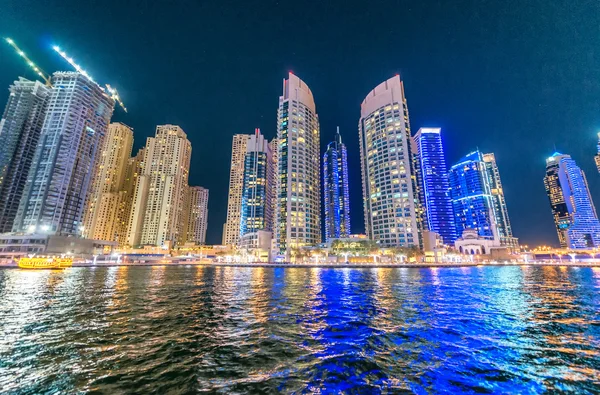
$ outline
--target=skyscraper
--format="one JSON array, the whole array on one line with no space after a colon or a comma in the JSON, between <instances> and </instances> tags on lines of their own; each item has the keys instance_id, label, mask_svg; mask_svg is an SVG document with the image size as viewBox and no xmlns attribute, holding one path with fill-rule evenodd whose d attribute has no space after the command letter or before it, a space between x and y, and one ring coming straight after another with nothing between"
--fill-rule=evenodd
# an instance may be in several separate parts
<instances>
[{"instance_id":1,"label":"skyscraper","mask_svg":"<svg viewBox=\"0 0 600 395\"><path fill-rule=\"evenodd\" d=\"M514 247L518 247L518 242L516 238L514 238L509 218L499 171L494 154L492 153L483 154L483 159L490 187L490 191L493 198L492 200L494 212L494 218L498 235L502 245L508 245Z\"/></svg>"},{"instance_id":2,"label":"skyscraper","mask_svg":"<svg viewBox=\"0 0 600 395\"><path fill-rule=\"evenodd\" d=\"M598 138L597 151L597 155L594 157L596 166L599 173L600 171L600 133L598 133Z\"/></svg>"},{"instance_id":3,"label":"skyscraper","mask_svg":"<svg viewBox=\"0 0 600 395\"><path fill-rule=\"evenodd\" d=\"M133 246L144 245L151 245L168 247L172 246L180 240L183 229L184 211L188 182L191 153L191 146L186 134L178 125L158 125L156 131L156 136L147 139L143 169L143 173L139 178L134 195L133 211L130 219L129 244Z\"/></svg>"},{"instance_id":4,"label":"skyscraper","mask_svg":"<svg viewBox=\"0 0 600 395\"><path fill-rule=\"evenodd\" d=\"M417 157L419 162L420 174L420 190L422 197L422 206L424 210L424 228L440 235L444 243L452 244L458 236L456 232L456 226L454 222L454 215L450 193L450 188L442 141L440 128L421 128L413 138L415 143Z\"/></svg>"},{"instance_id":5,"label":"skyscraper","mask_svg":"<svg viewBox=\"0 0 600 395\"><path fill-rule=\"evenodd\" d=\"M321 233L320 222L321 210L320 195L321 191L320 180L320 127L313 95L308 86L294 74L289 73L288 79L284 79L282 95L279 99L278 118L278 178L275 236L276 246L279 252L289 252L290 248L317 244L321 242Z\"/></svg>"},{"instance_id":6,"label":"skyscraper","mask_svg":"<svg viewBox=\"0 0 600 395\"><path fill-rule=\"evenodd\" d=\"M324 202L325 220L325 236L327 241L333 238L349 237L350 231L349 192L349 184L346 146L342 142L338 127L334 141L328 144L327 149L323 157Z\"/></svg>"},{"instance_id":7,"label":"skyscraper","mask_svg":"<svg viewBox=\"0 0 600 395\"><path fill-rule=\"evenodd\" d=\"M30 81L24 78L20 78L9 87L10 94L0 125L0 233L10 232L12 227L25 186L28 174L39 139L43 124L51 88L44 85L37 81Z\"/></svg>"},{"instance_id":8,"label":"skyscraper","mask_svg":"<svg viewBox=\"0 0 600 395\"><path fill-rule=\"evenodd\" d=\"M123 191L125 183L128 163L131 154L133 142L133 130L127 125L120 123L110 123L102 145L98 163L88 197L84 219L84 227L83 234L86 238L121 242L123 237L121 224L128 219L124 218L125 213L122 206L126 204L125 199L129 196Z\"/></svg>"},{"instance_id":9,"label":"skyscraper","mask_svg":"<svg viewBox=\"0 0 600 395\"><path fill-rule=\"evenodd\" d=\"M233 136L229 188L226 222L223 227L223 231L222 244L227 245L237 245L240 234L240 223L242 198L244 177L244 164L248 141L252 135L244 134L237 134Z\"/></svg>"},{"instance_id":10,"label":"skyscraper","mask_svg":"<svg viewBox=\"0 0 600 395\"><path fill-rule=\"evenodd\" d=\"M411 144L409 117L403 85L398 75L380 84L368 94L361 104L361 117L358 125L359 130L365 226L368 237L383 246L420 246L420 232L417 215L419 205L416 175Z\"/></svg>"},{"instance_id":11,"label":"skyscraper","mask_svg":"<svg viewBox=\"0 0 600 395\"><path fill-rule=\"evenodd\" d=\"M205 244L206 240L207 223L209 190L199 186L190 186L187 193L184 210L184 230L181 241L184 243Z\"/></svg>"},{"instance_id":12,"label":"skyscraper","mask_svg":"<svg viewBox=\"0 0 600 395\"><path fill-rule=\"evenodd\" d=\"M273 207L272 200L274 196L271 191L275 186L271 184L275 179L272 173L276 170L272 167L272 158L271 147L266 139L260 134L260 130L256 129L255 134L251 136L247 143L247 149L244 162L244 172L242 192L242 199L240 215L240 225L239 234L240 238L247 234L261 230L272 231L273 223Z\"/></svg>"},{"instance_id":13,"label":"skyscraper","mask_svg":"<svg viewBox=\"0 0 600 395\"><path fill-rule=\"evenodd\" d=\"M490 181L482 154L478 150L468 154L449 170L449 180L453 208L455 216L456 234L460 237L465 229L472 229L477 230L478 235L495 239L499 241L495 220L494 203L494 197L491 192Z\"/></svg>"},{"instance_id":14,"label":"skyscraper","mask_svg":"<svg viewBox=\"0 0 600 395\"><path fill-rule=\"evenodd\" d=\"M576 248L591 248L600 246L600 225L584 173L570 156L556 152L546 160L546 175L544 179L545 187L550 203L559 240L561 247Z\"/></svg>"},{"instance_id":15,"label":"skyscraper","mask_svg":"<svg viewBox=\"0 0 600 395\"><path fill-rule=\"evenodd\" d=\"M17 232L32 232L39 231L69 235L79 235L83 228L83 218L86 200L89 190L94 170L98 160L98 154L114 109L114 100L96 84L78 72L55 72L52 77L52 88L48 103L48 108L36 152L28 175L25 190L12 229Z\"/></svg>"},{"instance_id":16,"label":"skyscraper","mask_svg":"<svg viewBox=\"0 0 600 395\"><path fill-rule=\"evenodd\" d=\"M122 190L120 193L122 196L122 204L119 205L119 210L118 217L120 220L117 227L117 240L119 241L119 245L123 247L130 245L130 236L129 232L131 225L131 219L135 198L136 188L139 178L143 172L145 149L141 147L136 155L128 159L124 182Z\"/></svg>"}]
</instances>

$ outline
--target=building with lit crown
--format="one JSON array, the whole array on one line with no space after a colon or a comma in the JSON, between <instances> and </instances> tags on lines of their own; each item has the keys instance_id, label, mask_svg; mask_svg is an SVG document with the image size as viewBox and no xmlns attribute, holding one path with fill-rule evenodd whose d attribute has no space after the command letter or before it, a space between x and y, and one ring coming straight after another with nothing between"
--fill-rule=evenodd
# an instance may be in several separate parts
<instances>
[{"instance_id":1,"label":"building with lit crown","mask_svg":"<svg viewBox=\"0 0 600 395\"><path fill-rule=\"evenodd\" d=\"M53 88L48 101L48 107L39 140L27 179L25 188L13 226L15 232L41 232L68 235L81 235L86 201L90 188L94 171L98 163L99 152L114 109L114 101L102 88L80 73L74 72L55 72L52 77Z\"/></svg>"},{"instance_id":2,"label":"building with lit crown","mask_svg":"<svg viewBox=\"0 0 600 395\"><path fill-rule=\"evenodd\" d=\"M26 183L28 174L39 139L46 113L47 105L51 89L38 81L30 81L24 78L20 78L9 87L9 97L0 124L0 233L11 232L13 224Z\"/></svg>"},{"instance_id":3,"label":"building with lit crown","mask_svg":"<svg viewBox=\"0 0 600 395\"><path fill-rule=\"evenodd\" d=\"M456 226L454 222L454 213L450 193L450 187L448 177L448 172L445 160L440 128L420 128L413 138L420 171L419 176L421 203L424 213L424 220L423 227L430 232L434 232L441 236L443 243L451 244L457 239Z\"/></svg>"},{"instance_id":4,"label":"building with lit crown","mask_svg":"<svg viewBox=\"0 0 600 395\"><path fill-rule=\"evenodd\" d=\"M247 148L247 144L252 135L246 134L237 134L233 136L229 186L226 223L223 226L222 244L232 246L238 244L240 233L241 210L244 178L244 164Z\"/></svg>"},{"instance_id":5,"label":"building with lit crown","mask_svg":"<svg viewBox=\"0 0 600 395\"><path fill-rule=\"evenodd\" d=\"M275 237L276 249L281 253L289 253L290 248L316 245L321 242L321 214L320 149L320 126L313 95L308 86L293 73L289 73L288 78L283 80L283 92L279 99L278 116L278 173L275 221Z\"/></svg>"},{"instance_id":6,"label":"building with lit crown","mask_svg":"<svg viewBox=\"0 0 600 395\"><path fill-rule=\"evenodd\" d=\"M488 237L499 240L494 218L494 198L491 192L490 182L482 154L478 150L468 154L451 167L449 173L449 181L452 201L455 218L456 233L460 236L467 229L476 229L479 236Z\"/></svg>"},{"instance_id":7,"label":"building with lit crown","mask_svg":"<svg viewBox=\"0 0 600 395\"><path fill-rule=\"evenodd\" d=\"M174 246L180 239L183 231L184 213L188 182L191 154L191 145L186 134L178 125L158 125L156 131L156 136L147 138L142 175L138 177L128 231L128 245L135 247L142 245L152 245L167 248Z\"/></svg>"},{"instance_id":8,"label":"building with lit crown","mask_svg":"<svg viewBox=\"0 0 600 395\"><path fill-rule=\"evenodd\" d=\"M323 156L323 179L324 201L325 223L325 237L327 242L335 238L346 238L350 233L350 215L349 192L349 183L346 146L342 142L338 127L334 141L328 144L325 154Z\"/></svg>"},{"instance_id":9,"label":"building with lit crown","mask_svg":"<svg viewBox=\"0 0 600 395\"><path fill-rule=\"evenodd\" d=\"M380 84L368 94L361 104L361 116L358 127L359 131L365 226L368 237L383 246L421 246L418 212L420 208L414 158L411 145L410 124L403 84L398 75Z\"/></svg>"},{"instance_id":10,"label":"building with lit crown","mask_svg":"<svg viewBox=\"0 0 600 395\"><path fill-rule=\"evenodd\" d=\"M276 170L272 167L272 158L271 147L268 142L261 133L259 129L255 129L255 134L251 136L247 143L247 149L244 161L244 174L243 181L239 236L241 238L247 234L262 230L271 232L273 225L273 207L272 200L274 196L270 191L275 187L269 181L273 182L275 179L272 173Z\"/></svg>"},{"instance_id":11,"label":"building with lit crown","mask_svg":"<svg viewBox=\"0 0 600 395\"><path fill-rule=\"evenodd\" d=\"M589 248L600 247L600 224L584 172L579 168L570 156L556 152L546 160L546 174L544 178L544 184L549 200L560 244L564 248Z\"/></svg>"},{"instance_id":12,"label":"building with lit crown","mask_svg":"<svg viewBox=\"0 0 600 395\"><path fill-rule=\"evenodd\" d=\"M116 122L110 124L101 148L99 160L88 196L84 221L83 236L91 239L122 242L125 235L118 231L123 229L121 225L126 220L122 205L126 204L125 200L129 196L122 190L124 189L128 163L131 155L133 143L133 129L124 124Z\"/></svg>"}]
</instances>

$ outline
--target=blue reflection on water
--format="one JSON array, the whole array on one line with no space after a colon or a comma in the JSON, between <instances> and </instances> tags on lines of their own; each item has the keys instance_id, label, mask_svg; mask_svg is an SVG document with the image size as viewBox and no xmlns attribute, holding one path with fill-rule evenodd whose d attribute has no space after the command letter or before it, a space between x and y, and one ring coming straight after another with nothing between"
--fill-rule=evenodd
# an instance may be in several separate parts
<instances>
[{"instance_id":1,"label":"blue reflection on water","mask_svg":"<svg viewBox=\"0 0 600 395\"><path fill-rule=\"evenodd\" d=\"M220 393L309 392L332 393L540 393L555 392L600 393L600 269L525 266L431 269L350 269L163 267L145 268L75 268L61 272L0 271L0 387L6 392L84 391L153 393L203 391Z\"/></svg>"}]
</instances>

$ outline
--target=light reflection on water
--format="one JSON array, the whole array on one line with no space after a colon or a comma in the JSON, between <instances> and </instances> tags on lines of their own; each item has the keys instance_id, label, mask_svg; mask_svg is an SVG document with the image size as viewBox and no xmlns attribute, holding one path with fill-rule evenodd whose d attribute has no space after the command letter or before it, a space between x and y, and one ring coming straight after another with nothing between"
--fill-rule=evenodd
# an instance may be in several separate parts
<instances>
[{"instance_id":1,"label":"light reflection on water","mask_svg":"<svg viewBox=\"0 0 600 395\"><path fill-rule=\"evenodd\" d=\"M0 270L0 391L19 393L98 391L105 393L126 392L186 393L192 391L210 391L220 393L261 392L343 392L358 388L365 393L414 392L421 393L494 392L499 393L600 392L600 270L595 268L541 267L481 267L430 269L367 269L180 267L73 268L63 271Z\"/></svg>"}]
</instances>

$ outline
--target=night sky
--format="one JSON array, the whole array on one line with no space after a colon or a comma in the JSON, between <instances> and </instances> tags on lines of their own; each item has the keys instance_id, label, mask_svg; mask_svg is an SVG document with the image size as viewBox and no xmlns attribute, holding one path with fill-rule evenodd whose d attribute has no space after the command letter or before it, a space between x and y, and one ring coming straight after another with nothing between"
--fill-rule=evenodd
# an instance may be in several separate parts
<instances>
[{"instance_id":1,"label":"night sky","mask_svg":"<svg viewBox=\"0 0 600 395\"><path fill-rule=\"evenodd\" d=\"M600 205L600 176L595 169L596 134L600 127L600 3L595 0L365 1L330 1L281 2L261 0L164 3L156 1L58 1L0 0L0 35L13 38L46 72L71 69L50 47L59 44L97 80L117 87L130 113L116 109L114 118L135 128L135 150L145 144L146 137L154 135L156 124L179 124L192 142L191 184L210 188L208 244L219 243L225 219L232 134L251 133L258 126L269 140L276 135L276 114L283 77L291 70L307 83L314 95L320 120L322 149L332 139L338 124L349 152L352 232L364 233L357 126L362 99L375 86L398 72L404 81L413 134L421 127L442 127L448 165L475 148L496 154L515 236L525 243L558 243L543 183L546 159L555 149L572 155L586 173L596 203ZM0 107L5 108L8 85L19 76L35 77L7 44L0 44Z\"/></svg>"}]
</instances>

